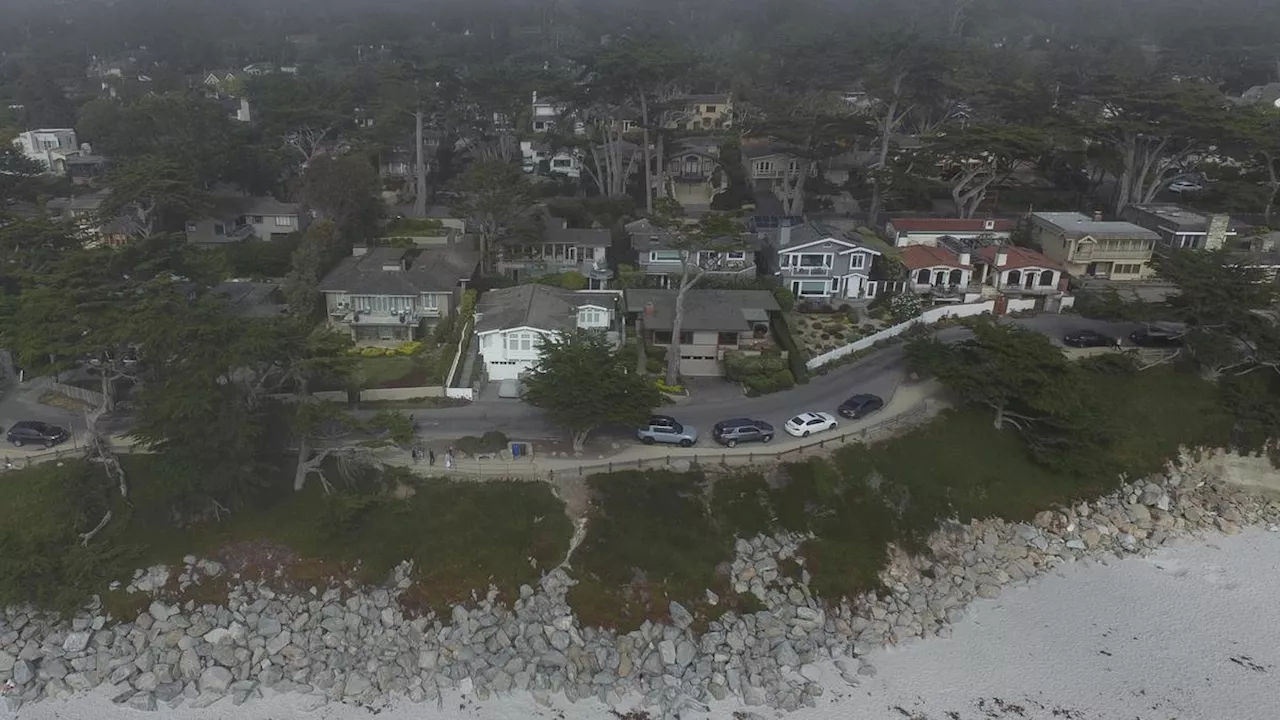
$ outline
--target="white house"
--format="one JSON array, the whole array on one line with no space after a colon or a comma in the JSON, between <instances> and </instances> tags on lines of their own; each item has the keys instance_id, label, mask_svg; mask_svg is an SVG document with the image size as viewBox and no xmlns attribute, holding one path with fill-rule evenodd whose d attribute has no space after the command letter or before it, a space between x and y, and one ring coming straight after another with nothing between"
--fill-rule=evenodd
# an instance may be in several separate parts
<instances>
[{"instance_id":1,"label":"white house","mask_svg":"<svg viewBox=\"0 0 1280 720\"><path fill-rule=\"evenodd\" d=\"M534 174L538 172L543 162L548 163L548 172L574 179L580 178L583 164L581 152L564 149L553 151L545 144L528 141L521 141L522 167L524 172Z\"/></svg>"},{"instance_id":2,"label":"white house","mask_svg":"<svg viewBox=\"0 0 1280 720\"><path fill-rule=\"evenodd\" d=\"M15 138L14 143L26 157L40 164L48 172L59 174L65 171L65 158L80 153L75 130L68 128L57 128L53 129L36 129L21 133Z\"/></svg>"},{"instance_id":3,"label":"white house","mask_svg":"<svg viewBox=\"0 0 1280 720\"><path fill-rule=\"evenodd\" d=\"M475 333L478 351L483 360L489 380L515 379L535 366L539 358L541 342L560 332L579 328L601 331L615 344L621 344L621 334L618 330L620 293L604 291L571 291L540 284L529 284L489 291L481 297L476 308Z\"/></svg>"},{"instance_id":4,"label":"white house","mask_svg":"<svg viewBox=\"0 0 1280 720\"><path fill-rule=\"evenodd\" d=\"M886 225L886 233L893 241L895 247L906 247L912 245L937 246L940 238L947 237L965 240L981 237L988 237L998 240L1008 240L1016 227L1016 221L1007 219L919 218L892 218Z\"/></svg>"}]
</instances>

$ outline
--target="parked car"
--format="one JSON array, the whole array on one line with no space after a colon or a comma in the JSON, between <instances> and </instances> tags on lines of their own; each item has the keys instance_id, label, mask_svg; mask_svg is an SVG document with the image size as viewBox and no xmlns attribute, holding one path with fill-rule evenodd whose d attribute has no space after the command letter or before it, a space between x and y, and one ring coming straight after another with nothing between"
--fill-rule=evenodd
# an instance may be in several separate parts
<instances>
[{"instance_id":1,"label":"parked car","mask_svg":"<svg viewBox=\"0 0 1280 720\"><path fill-rule=\"evenodd\" d=\"M784 429L790 434L797 437L807 437L813 433L833 429L838 425L837 420L830 414L823 412L805 412L791 418L784 424Z\"/></svg>"},{"instance_id":2,"label":"parked car","mask_svg":"<svg viewBox=\"0 0 1280 720\"><path fill-rule=\"evenodd\" d=\"M1168 188L1171 193L1179 194L1199 192L1203 190L1203 186L1195 182L1184 180L1172 182Z\"/></svg>"},{"instance_id":3,"label":"parked car","mask_svg":"<svg viewBox=\"0 0 1280 720\"><path fill-rule=\"evenodd\" d=\"M10 427L6 435L6 440L16 447L22 447L26 445L42 445L47 448L54 446L69 439L70 435L66 429L53 425L37 421L19 421Z\"/></svg>"},{"instance_id":4,"label":"parked car","mask_svg":"<svg viewBox=\"0 0 1280 720\"><path fill-rule=\"evenodd\" d=\"M637 429L637 438L646 445L651 445L657 443L680 445L682 447L690 447L698 441L698 433L696 429L682 424L668 416L652 416L647 425Z\"/></svg>"},{"instance_id":5,"label":"parked car","mask_svg":"<svg viewBox=\"0 0 1280 720\"><path fill-rule=\"evenodd\" d=\"M860 419L883 409L885 404L883 399L873 394L857 394L845 400L836 411L840 416L850 419Z\"/></svg>"},{"instance_id":6,"label":"parked car","mask_svg":"<svg viewBox=\"0 0 1280 720\"><path fill-rule=\"evenodd\" d=\"M1067 334L1063 336L1062 341L1064 345L1077 348L1106 347L1120 345L1120 341L1116 338L1093 330L1082 330L1077 332Z\"/></svg>"},{"instance_id":7,"label":"parked car","mask_svg":"<svg viewBox=\"0 0 1280 720\"><path fill-rule=\"evenodd\" d=\"M736 418L718 422L713 428L713 436L716 441L731 448L742 442L748 442L757 441L767 443L773 439L776 430L771 424L762 421L744 418Z\"/></svg>"},{"instance_id":8,"label":"parked car","mask_svg":"<svg viewBox=\"0 0 1280 720\"><path fill-rule=\"evenodd\" d=\"M1129 340L1135 345L1142 347L1178 347L1182 345L1181 336L1150 329L1139 329L1129 334Z\"/></svg>"}]
</instances>

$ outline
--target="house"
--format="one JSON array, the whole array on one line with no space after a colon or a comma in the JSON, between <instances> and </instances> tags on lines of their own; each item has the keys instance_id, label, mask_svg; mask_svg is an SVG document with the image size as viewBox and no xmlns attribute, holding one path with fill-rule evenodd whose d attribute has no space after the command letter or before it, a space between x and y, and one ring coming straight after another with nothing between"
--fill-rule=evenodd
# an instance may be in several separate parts
<instances>
[{"instance_id":1,"label":"house","mask_svg":"<svg viewBox=\"0 0 1280 720\"><path fill-rule=\"evenodd\" d=\"M375 345L397 344L421 338L424 332L450 313L459 301L461 293L473 279L479 265L479 252L458 244L421 249L358 246L320 281L319 288L324 295L328 325L333 329L348 332L356 344Z\"/></svg>"},{"instance_id":2,"label":"house","mask_svg":"<svg viewBox=\"0 0 1280 720\"><path fill-rule=\"evenodd\" d=\"M1221 249L1227 244L1228 239L1237 237L1244 225L1233 222L1228 214L1206 214L1169 203L1152 203L1127 206L1122 215L1123 219L1155 232L1160 237L1159 246L1170 249L1201 249L1214 250Z\"/></svg>"},{"instance_id":3,"label":"house","mask_svg":"<svg viewBox=\"0 0 1280 720\"><path fill-rule=\"evenodd\" d=\"M616 346L621 345L618 305L619 299L617 292L572 291L539 284L529 284L488 291L478 301L475 318L475 331L478 352L483 359L488 379L492 381L514 379L533 368L539 359L541 342L561 332L577 329L599 330Z\"/></svg>"},{"instance_id":4,"label":"house","mask_svg":"<svg viewBox=\"0 0 1280 720\"><path fill-rule=\"evenodd\" d=\"M252 121L252 113L249 101L246 97L238 97L230 95L217 95L217 102L230 119L239 122L247 123Z\"/></svg>"},{"instance_id":5,"label":"house","mask_svg":"<svg viewBox=\"0 0 1280 720\"><path fill-rule=\"evenodd\" d=\"M766 143L744 145L740 150L748 184L752 187L754 195L758 198L770 193L784 204L789 205L799 179L800 170L802 163L797 157L773 145ZM811 163L809 169L809 177L816 177L820 170L818 163Z\"/></svg>"},{"instance_id":6,"label":"house","mask_svg":"<svg viewBox=\"0 0 1280 720\"><path fill-rule=\"evenodd\" d=\"M531 128L534 133L546 133L555 130L558 123L568 115L569 111L568 105L545 97L540 98L538 93L534 90L531 101ZM572 119L574 135L585 135L585 125L578 119Z\"/></svg>"},{"instance_id":7,"label":"house","mask_svg":"<svg viewBox=\"0 0 1280 720\"><path fill-rule=\"evenodd\" d=\"M539 173L546 162L547 173L559 175L575 180L581 177L583 165L583 157L581 152L563 148L552 150L548 144L529 141L521 141L522 169L525 173L534 174Z\"/></svg>"},{"instance_id":8,"label":"house","mask_svg":"<svg viewBox=\"0 0 1280 720\"><path fill-rule=\"evenodd\" d=\"M1066 282L1062 266L1041 253L1031 249L983 239L968 241L947 238L938 245L910 245L900 250L899 259L904 269L906 287L916 293L930 296L935 303L974 302L986 297L1005 295L1017 297L1059 295L1066 290Z\"/></svg>"},{"instance_id":9,"label":"house","mask_svg":"<svg viewBox=\"0 0 1280 720\"><path fill-rule=\"evenodd\" d=\"M105 157L88 153L85 146L80 153L66 157L64 164L67 177L76 185L96 185L97 181L105 176L110 164L109 160Z\"/></svg>"},{"instance_id":10,"label":"house","mask_svg":"<svg viewBox=\"0 0 1280 720\"><path fill-rule=\"evenodd\" d=\"M1093 218L1077 212L1037 212L1030 215L1032 240L1048 258L1062 265L1068 274L1075 277L1105 279L1125 281L1141 279L1152 275L1151 261L1153 249L1161 237L1153 231L1127 221L1103 221L1098 213Z\"/></svg>"},{"instance_id":11,"label":"house","mask_svg":"<svg viewBox=\"0 0 1280 720\"><path fill-rule=\"evenodd\" d=\"M664 127L669 130L703 131L731 129L732 125L733 104L731 94L715 94L699 95L695 94L684 97L674 103L680 110L674 114L672 118L665 123Z\"/></svg>"},{"instance_id":12,"label":"house","mask_svg":"<svg viewBox=\"0 0 1280 720\"><path fill-rule=\"evenodd\" d=\"M266 62L257 62L246 66L241 70L245 75L252 76L263 76L274 72L278 69L274 64Z\"/></svg>"},{"instance_id":13,"label":"house","mask_svg":"<svg viewBox=\"0 0 1280 720\"><path fill-rule=\"evenodd\" d=\"M704 136L683 138L669 145L659 181L666 187L666 193L687 208L709 208L712 201L717 195L728 189L728 176L720 166L720 139Z\"/></svg>"},{"instance_id":14,"label":"house","mask_svg":"<svg viewBox=\"0 0 1280 720\"><path fill-rule=\"evenodd\" d=\"M895 247L901 248L913 245L922 245L937 246L940 239L946 237L961 239L984 237L1005 241L1009 240L1017 225L1015 220L990 218L978 219L946 218L892 218L887 222L885 232Z\"/></svg>"},{"instance_id":15,"label":"house","mask_svg":"<svg viewBox=\"0 0 1280 720\"><path fill-rule=\"evenodd\" d=\"M110 195L110 190L102 189L93 192L68 198L53 198L46 203L46 210L54 219L73 222L76 226L86 246L106 245L119 246L130 242L136 230L136 225L128 213L123 213L117 218L105 219L100 216L100 208Z\"/></svg>"},{"instance_id":16,"label":"house","mask_svg":"<svg viewBox=\"0 0 1280 720\"><path fill-rule=\"evenodd\" d=\"M769 234L777 257L775 273L779 278L783 287L791 291L797 299L861 299L869 297L867 283L874 259L882 253L870 247L868 243L856 240L844 233L814 222L807 222L799 225L784 224Z\"/></svg>"},{"instance_id":17,"label":"house","mask_svg":"<svg viewBox=\"0 0 1280 720\"><path fill-rule=\"evenodd\" d=\"M652 226L646 218L626 224L624 229L628 235L638 268L643 271L649 283L661 287L668 287L673 281L671 276L679 277L683 270L681 259L684 251L678 248L676 239L669 231ZM697 251L696 263L709 274L730 276L755 277L759 266L758 256L763 247L762 239L755 234L746 233L736 238L726 238L716 243L713 249Z\"/></svg>"},{"instance_id":18,"label":"house","mask_svg":"<svg viewBox=\"0 0 1280 720\"><path fill-rule=\"evenodd\" d=\"M237 317L252 318L267 318L278 317L287 313L288 306L283 297L281 285L276 282L258 282L239 279L232 279L220 283L211 288L210 294L223 298L226 302L227 311Z\"/></svg>"},{"instance_id":19,"label":"house","mask_svg":"<svg viewBox=\"0 0 1280 720\"><path fill-rule=\"evenodd\" d=\"M1274 82L1263 85L1253 86L1243 92L1239 98L1231 98L1238 105L1251 105L1269 107L1280 110L1280 82Z\"/></svg>"},{"instance_id":20,"label":"house","mask_svg":"<svg viewBox=\"0 0 1280 720\"><path fill-rule=\"evenodd\" d=\"M80 153L75 130L70 128L32 129L21 133L15 138L14 143L27 158L40 164L48 174L65 174L65 158Z\"/></svg>"},{"instance_id":21,"label":"house","mask_svg":"<svg viewBox=\"0 0 1280 720\"><path fill-rule=\"evenodd\" d=\"M305 229L305 223L298 204L281 202L269 197L253 197L223 193L214 197L214 211L208 217L187 221L185 229L188 242L198 245L218 245L250 239L275 240L292 233Z\"/></svg>"},{"instance_id":22,"label":"house","mask_svg":"<svg viewBox=\"0 0 1280 720\"><path fill-rule=\"evenodd\" d=\"M760 290L690 289L686 294L680 334L680 374L687 376L723 376L722 362L726 352L733 350L750 350L773 346L770 331L770 315L781 311L771 292ZM649 345L668 347L672 344L676 296L676 290L629 289L624 292L626 312Z\"/></svg>"},{"instance_id":23,"label":"house","mask_svg":"<svg viewBox=\"0 0 1280 720\"><path fill-rule=\"evenodd\" d=\"M612 232L607 229L590 229L568 228L566 219L544 215L542 219L543 233L540 241L505 244L498 248L497 271L519 283L545 275L576 271L588 278L588 287L593 290L604 290L613 276L607 255L612 243Z\"/></svg>"},{"instance_id":24,"label":"house","mask_svg":"<svg viewBox=\"0 0 1280 720\"><path fill-rule=\"evenodd\" d=\"M209 92L218 93L223 93L236 87L240 78L234 71L227 69L215 69L204 74L202 81Z\"/></svg>"}]
</instances>

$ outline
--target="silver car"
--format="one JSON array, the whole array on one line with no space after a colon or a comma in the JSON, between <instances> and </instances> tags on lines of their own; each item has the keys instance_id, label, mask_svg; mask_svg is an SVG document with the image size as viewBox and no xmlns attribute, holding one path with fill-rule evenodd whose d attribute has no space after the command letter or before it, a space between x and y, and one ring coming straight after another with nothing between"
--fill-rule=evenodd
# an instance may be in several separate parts
<instances>
[{"instance_id":1,"label":"silver car","mask_svg":"<svg viewBox=\"0 0 1280 720\"><path fill-rule=\"evenodd\" d=\"M698 433L695 428L683 425L670 416L652 416L648 424L637 430L637 438L646 445L651 445L657 443L674 444L684 447L690 447L696 443L698 438Z\"/></svg>"}]
</instances>

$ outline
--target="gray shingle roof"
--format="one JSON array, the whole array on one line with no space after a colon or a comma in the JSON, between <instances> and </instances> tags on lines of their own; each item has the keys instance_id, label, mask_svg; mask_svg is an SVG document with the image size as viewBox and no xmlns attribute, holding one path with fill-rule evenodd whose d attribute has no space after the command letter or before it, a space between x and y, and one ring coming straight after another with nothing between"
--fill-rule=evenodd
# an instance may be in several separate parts
<instances>
[{"instance_id":1,"label":"gray shingle roof","mask_svg":"<svg viewBox=\"0 0 1280 720\"><path fill-rule=\"evenodd\" d=\"M609 248L612 244L612 232L607 229L593 229L567 228L567 219L547 216L543 220L545 229L543 239L547 243L560 243L571 244L584 247L602 247Z\"/></svg>"},{"instance_id":2,"label":"gray shingle roof","mask_svg":"<svg viewBox=\"0 0 1280 720\"><path fill-rule=\"evenodd\" d=\"M522 327L531 327L549 331L570 330L577 326L577 309L586 305L614 308L616 304L616 295L612 293L577 292L540 284L527 284L514 287L492 290L482 295L477 304L477 312L480 316L476 323L476 332L483 332Z\"/></svg>"},{"instance_id":3,"label":"gray shingle roof","mask_svg":"<svg viewBox=\"0 0 1280 720\"><path fill-rule=\"evenodd\" d=\"M479 254L474 250L452 245L425 249L418 252L396 248L371 248L363 255L344 258L321 282L319 289L323 292L346 292L352 294L409 296L424 293L438 293L451 292L462 280L472 278L479 261ZM400 266L406 269L383 270L390 266Z\"/></svg>"},{"instance_id":4,"label":"gray shingle roof","mask_svg":"<svg viewBox=\"0 0 1280 720\"><path fill-rule=\"evenodd\" d=\"M736 290L694 289L686 293L682 331L698 331L737 332L752 330L749 320L759 318L762 311L781 311L771 292L760 290ZM645 317L644 324L647 330L672 330L674 318L676 290L631 289L625 291L626 312L644 314L649 303L653 304L653 314Z\"/></svg>"},{"instance_id":5,"label":"gray shingle roof","mask_svg":"<svg viewBox=\"0 0 1280 720\"><path fill-rule=\"evenodd\" d=\"M655 227L645 218L626 224L624 228L630 238L633 250L643 252L653 249L665 249L673 246L675 239L669 231ZM755 233L744 233L737 238L724 238L718 241L712 249L724 251L735 250L756 251L763 247L763 240Z\"/></svg>"}]
</instances>

